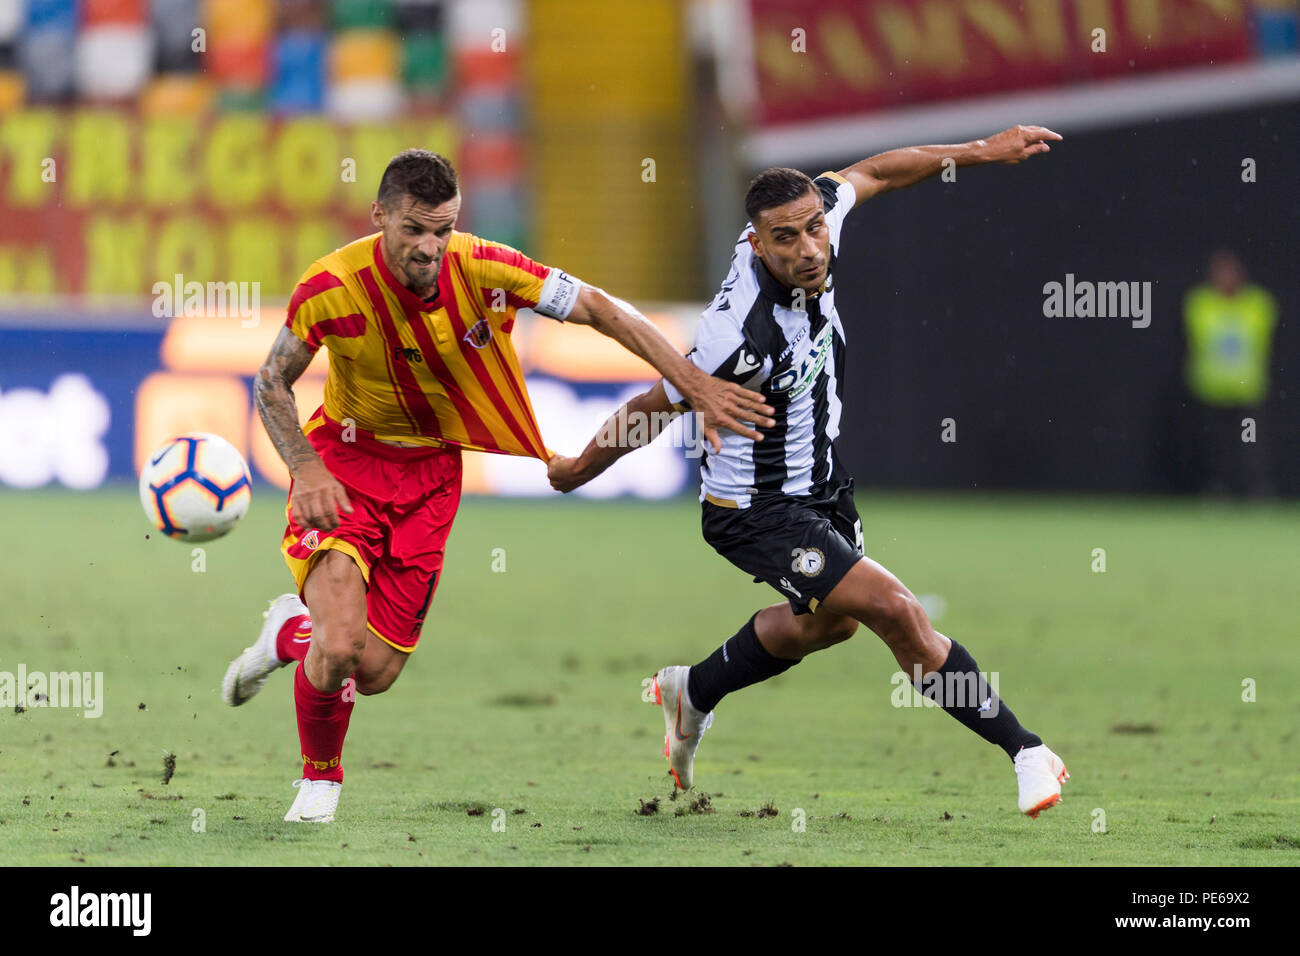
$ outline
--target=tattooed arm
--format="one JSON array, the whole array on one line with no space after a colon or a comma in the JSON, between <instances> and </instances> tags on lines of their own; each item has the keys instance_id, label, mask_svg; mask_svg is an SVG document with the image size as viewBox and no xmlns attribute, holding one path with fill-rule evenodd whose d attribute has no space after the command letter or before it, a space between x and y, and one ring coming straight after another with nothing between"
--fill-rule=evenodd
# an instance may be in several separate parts
<instances>
[{"instance_id":1,"label":"tattooed arm","mask_svg":"<svg viewBox=\"0 0 1300 956\"><path fill-rule=\"evenodd\" d=\"M292 518L301 526L329 531L339 527L338 509L351 513L353 509L341 484L331 475L298 425L299 417L292 387L310 363L315 354L289 328L282 328L254 383L255 404L267 433L294 480L290 500Z\"/></svg>"}]
</instances>

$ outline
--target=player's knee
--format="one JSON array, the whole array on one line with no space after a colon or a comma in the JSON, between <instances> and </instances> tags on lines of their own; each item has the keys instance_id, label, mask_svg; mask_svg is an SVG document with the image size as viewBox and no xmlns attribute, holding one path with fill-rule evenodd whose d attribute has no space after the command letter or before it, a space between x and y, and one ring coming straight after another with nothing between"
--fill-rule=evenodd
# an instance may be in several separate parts
<instances>
[{"instance_id":1,"label":"player's knee","mask_svg":"<svg viewBox=\"0 0 1300 956\"><path fill-rule=\"evenodd\" d=\"M333 626L320 629L318 648L323 656L326 667L329 671L350 674L354 672L360 664L366 643L366 632L364 622L356 622L341 622Z\"/></svg>"},{"instance_id":2,"label":"player's knee","mask_svg":"<svg viewBox=\"0 0 1300 956\"><path fill-rule=\"evenodd\" d=\"M375 675L365 675L357 674L356 679L357 692L364 696L370 696L380 694L388 690L393 684L398 676L396 671L389 673L382 673Z\"/></svg>"},{"instance_id":3,"label":"player's knee","mask_svg":"<svg viewBox=\"0 0 1300 956\"><path fill-rule=\"evenodd\" d=\"M859 625L857 621L848 617L842 617L837 619L823 630L823 643L828 646L841 643L850 639L856 632Z\"/></svg>"},{"instance_id":4,"label":"player's knee","mask_svg":"<svg viewBox=\"0 0 1300 956\"><path fill-rule=\"evenodd\" d=\"M873 628L887 640L905 640L923 629L928 620L921 604L907 589L899 587L882 592L872 600L872 616L879 625Z\"/></svg>"},{"instance_id":5,"label":"player's knee","mask_svg":"<svg viewBox=\"0 0 1300 956\"><path fill-rule=\"evenodd\" d=\"M857 621L849 617L826 617L815 615L809 618L799 619L802 625L801 641L805 645L815 650L829 647L847 640L856 632L858 625Z\"/></svg>"}]
</instances>

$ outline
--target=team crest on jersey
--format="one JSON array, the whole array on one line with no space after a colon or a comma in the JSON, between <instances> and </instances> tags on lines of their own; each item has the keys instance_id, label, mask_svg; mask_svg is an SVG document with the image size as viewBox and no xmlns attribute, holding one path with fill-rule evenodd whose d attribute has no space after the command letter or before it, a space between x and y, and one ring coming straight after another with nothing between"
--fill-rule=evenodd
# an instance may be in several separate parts
<instances>
[{"instance_id":1,"label":"team crest on jersey","mask_svg":"<svg viewBox=\"0 0 1300 956\"><path fill-rule=\"evenodd\" d=\"M792 552L792 570L807 577L816 577L822 570L825 563L825 557L823 552L815 548L795 548Z\"/></svg>"},{"instance_id":2,"label":"team crest on jersey","mask_svg":"<svg viewBox=\"0 0 1300 956\"><path fill-rule=\"evenodd\" d=\"M490 343L493 333L488 319L482 318L467 332L463 339L477 349L483 349Z\"/></svg>"},{"instance_id":3,"label":"team crest on jersey","mask_svg":"<svg viewBox=\"0 0 1300 956\"><path fill-rule=\"evenodd\" d=\"M301 542L302 546L308 550L313 551L317 549L319 545L319 531L313 528L304 536Z\"/></svg>"}]
</instances>

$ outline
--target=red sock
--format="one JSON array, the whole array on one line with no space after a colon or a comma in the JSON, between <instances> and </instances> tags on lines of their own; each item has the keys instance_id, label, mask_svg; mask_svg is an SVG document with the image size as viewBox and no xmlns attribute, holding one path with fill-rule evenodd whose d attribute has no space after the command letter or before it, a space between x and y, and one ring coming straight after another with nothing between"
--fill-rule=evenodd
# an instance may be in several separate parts
<instances>
[{"instance_id":1,"label":"red sock","mask_svg":"<svg viewBox=\"0 0 1300 956\"><path fill-rule=\"evenodd\" d=\"M302 661L305 657L310 644L312 624L310 617L304 614L289 618L277 633L275 654L281 662Z\"/></svg>"},{"instance_id":2,"label":"red sock","mask_svg":"<svg viewBox=\"0 0 1300 956\"><path fill-rule=\"evenodd\" d=\"M355 700L354 684L349 680L341 690L333 693L324 693L315 688L307 678L304 665L300 664L296 670L294 681L294 694L303 763L303 775L306 779L343 781L343 770L341 752Z\"/></svg>"}]
</instances>

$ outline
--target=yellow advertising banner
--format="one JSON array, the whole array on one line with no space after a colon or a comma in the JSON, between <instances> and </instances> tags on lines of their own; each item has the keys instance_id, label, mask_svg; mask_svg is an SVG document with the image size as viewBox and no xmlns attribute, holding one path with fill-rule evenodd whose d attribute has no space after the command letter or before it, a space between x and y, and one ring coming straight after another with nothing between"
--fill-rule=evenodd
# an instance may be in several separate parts
<instances>
[{"instance_id":1,"label":"yellow advertising banner","mask_svg":"<svg viewBox=\"0 0 1300 956\"><path fill-rule=\"evenodd\" d=\"M186 281L260 283L262 297L287 296L304 268L321 255L370 229L367 213L386 163L400 150L417 145L455 158L458 138L454 121L443 116L377 125L343 125L315 116L279 119L250 111L198 116L146 115L123 109L88 108L63 110L21 109L0 113L0 296L84 295L91 304L100 299L153 295L154 285L183 275Z\"/></svg>"}]
</instances>

